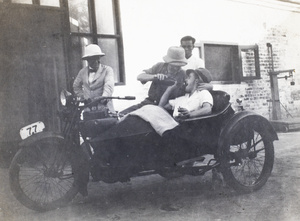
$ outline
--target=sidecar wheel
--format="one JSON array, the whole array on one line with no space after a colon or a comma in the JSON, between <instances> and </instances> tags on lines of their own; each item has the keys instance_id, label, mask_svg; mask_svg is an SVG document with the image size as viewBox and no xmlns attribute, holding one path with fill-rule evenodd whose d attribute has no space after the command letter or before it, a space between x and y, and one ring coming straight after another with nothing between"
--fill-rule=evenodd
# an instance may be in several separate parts
<instances>
[{"instance_id":1,"label":"sidecar wheel","mask_svg":"<svg viewBox=\"0 0 300 221\"><path fill-rule=\"evenodd\" d=\"M55 209L64 205L73 199L78 192L78 188L75 184L75 180L73 170L73 166L69 155L63 146L63 140L55 138L46 138L34 143L34 145L22 148L17 153L13 159L9 171L9 178L11 190L16 198L25 206L30 209L38 211L45 211Z\"/></svg>"},{"instance_id":2,"label":"sidecar wheel","mask_svg":"<svg viewBox=\"0 0 300 221\"><path fill-rule=\"evenodd\" d=\"M265 128L260 125L258 121L250 121L246 119L242 119L232 130L223 147L221 159L221 165L222 173L227 184L235 189L236 191L244 193L249 193L259 189L266 183L272 171L274 160L274 150L273 141L268 140L266 137Z\"/></svg>"}]
</instances>

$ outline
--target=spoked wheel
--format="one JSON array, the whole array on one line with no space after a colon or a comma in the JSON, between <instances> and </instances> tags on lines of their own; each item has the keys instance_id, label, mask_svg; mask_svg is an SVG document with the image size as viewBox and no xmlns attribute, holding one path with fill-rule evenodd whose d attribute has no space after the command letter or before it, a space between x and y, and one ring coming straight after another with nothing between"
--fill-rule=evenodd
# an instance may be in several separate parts
<instances>
[{"instance_id":1,"label":"spoked wheel","mask_svg":"<svg viewBox=\"0 0 300 221\"><path fill-rule=\"evenodd\" d=\"M64 147L64 140L56 138L47 138L35 142L34 145L22 148L18 151L13 160L9 169L10 183L11 190L16 198L25 206L31 209L39 211L45 211L57 208L63 206L68 202L73 199L78 192L78 188L75 184L75 179L73 173L73 166L69 155Z\"/></svg>"},{"instance_id":2,"label":"spoked wheel","mask_svg":"<svg viewBox=\"0 0 300 221\"><path fill-rule=\"evenodd\" d=\"M221 158L222 164L222 171L225 181L238 192L248 193L259 189L266 183L272 171L274 160L274 149L273 142L267 139L265 134L264 128L260 126L258 122L250 122L246 119L244 119L236 125L232 130L225 144Z\"/></svg>"}]
</instances>

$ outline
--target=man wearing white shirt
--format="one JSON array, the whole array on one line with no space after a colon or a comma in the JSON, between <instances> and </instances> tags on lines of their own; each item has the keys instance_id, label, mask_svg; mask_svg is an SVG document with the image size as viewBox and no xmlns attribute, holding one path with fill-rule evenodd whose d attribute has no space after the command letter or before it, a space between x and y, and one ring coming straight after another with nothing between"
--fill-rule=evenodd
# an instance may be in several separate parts
<instances>
[{"instance_id":1,"label":"man wearing white shirt","mask_svg":"<svg viewBox=\"0 0 300 221\"><path fill-rule=\"evenodd\" d=\"M192 53L192 52L194 48L195 40L196 39L190 36L185 36L180 40L181 46L185 51L185 56L187 60L187 65L183 66L182 69L185 70L191 69L204 68L205 66L204 61L200 58Z\"/></svg>"},{"instance_id":2,"label":"man wearing white shirt","mask_svg":"<svg viewBox=\"0 0 300 221\"><path fill-rule=\"evenodd\" d=\"M211 77L210 72L204 68L200 68L195 70L190 69L186 71L187 77L186 82L185 95L172 100L169 100L171 94L173 89L176 88L176 84L167 88L160 101L159 106L163 107L168 110L173 110L173 117L176 119L183 119L197 117L210 114L212 110L213 102L212 96L208 90L202 89L204 90L199 90L199 84L205 83L209 83L211 81Z\"/></svg>"}]
</instances>

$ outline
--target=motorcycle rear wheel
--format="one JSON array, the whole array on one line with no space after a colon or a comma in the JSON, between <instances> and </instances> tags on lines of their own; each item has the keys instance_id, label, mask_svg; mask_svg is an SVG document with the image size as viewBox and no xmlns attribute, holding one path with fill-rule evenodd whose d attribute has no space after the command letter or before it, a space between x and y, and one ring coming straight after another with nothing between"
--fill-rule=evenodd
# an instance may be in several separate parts
<instances>
[{"instance_id":1,"label":"motorcycle rear wheel","mask_svg":"<svg viewBox=\"0 0 300 221\"><path fill-rule=\"evenodd\" d=\"M266 183L272 172L274 161L274 150L273 141L268 140L263 127L259 126L259 121L250 122L244 119L235 126L228 137L223 151L222 162L222 174L227 184L237 191L243 193L249 193L258 190Z\"/></svg>"},{"instance_id":2,"label":"motorcycle rear wheel","mask_svg":"<svg viewBox=\"0 0 300 221\"><path fill-rule=\"evenodd\" d=\"M46 211L58 208L64 206L75 197L78 192L78 188L75 184L75 180L71 158L64 147L64 140L57 138L45 138L36 142L32 145L19 150L13 159L9 170L10 186L13 193L17 200L30 209L38 211Z\"/></svg>"}]
</instances>

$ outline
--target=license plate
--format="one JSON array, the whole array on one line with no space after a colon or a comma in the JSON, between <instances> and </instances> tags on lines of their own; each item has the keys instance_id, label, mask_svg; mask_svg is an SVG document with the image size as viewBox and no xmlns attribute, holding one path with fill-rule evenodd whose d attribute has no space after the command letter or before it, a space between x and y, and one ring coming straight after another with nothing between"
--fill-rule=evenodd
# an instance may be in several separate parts
<instances>
[{"instance_id":1,"label":"license plate","mask_svg":"<svg viewBox=\"0 0 300 221\"><path fill-rule=\"evenodd\" d=\"M32 124L26 126L21 129L20 130L20 135L22 139L26 139L27 137L32 136L32 135L43 131L45 127L44 123L40 121L38 122L36 122Z\"/></svg>"}]
</instances>

